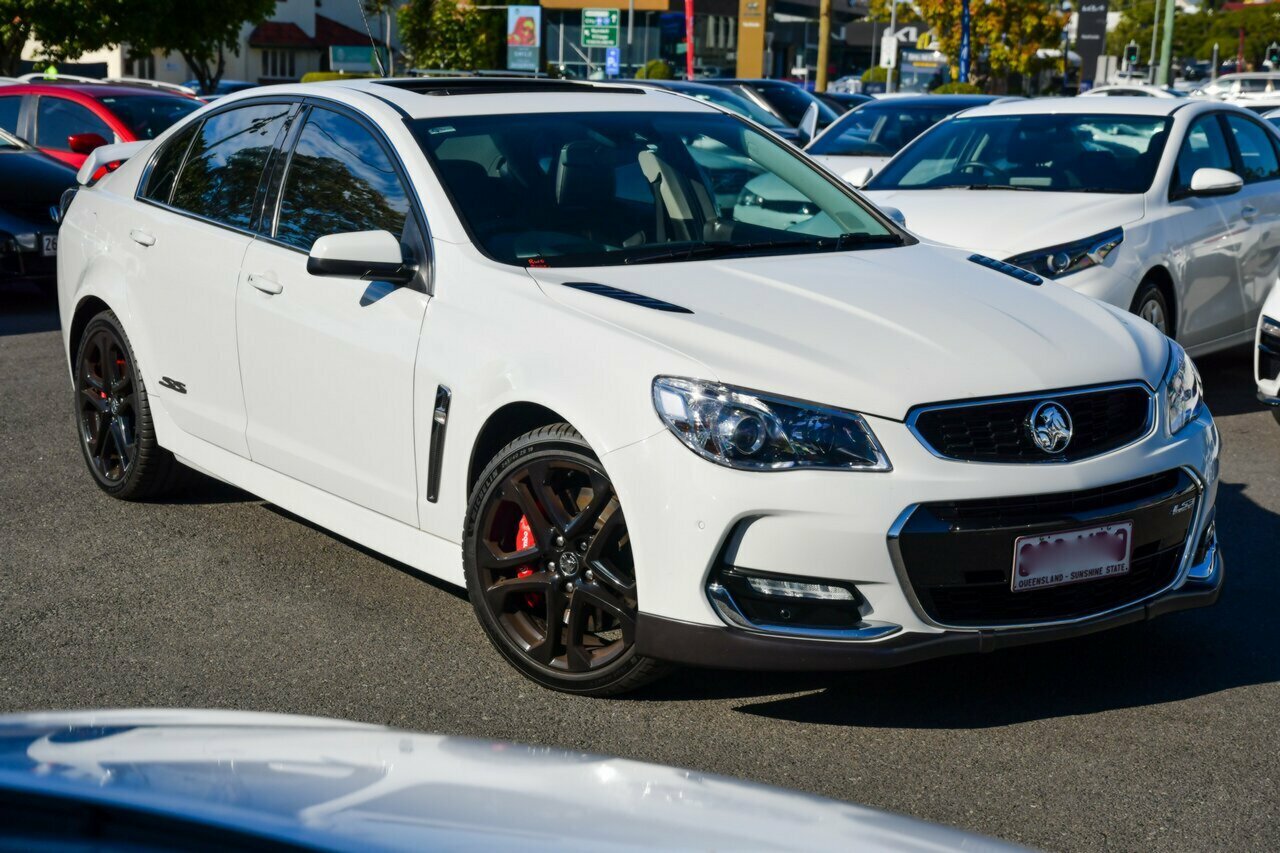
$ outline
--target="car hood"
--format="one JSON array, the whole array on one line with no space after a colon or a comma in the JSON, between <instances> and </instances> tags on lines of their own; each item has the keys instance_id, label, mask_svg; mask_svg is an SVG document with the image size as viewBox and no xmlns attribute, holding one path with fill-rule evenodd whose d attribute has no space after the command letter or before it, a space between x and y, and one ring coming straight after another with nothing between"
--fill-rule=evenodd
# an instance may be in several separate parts
<instances>
[{"instance_id":1,"label":"car hood","mask_svg":"<svg viewBox=\"0 0 1280 853\"><path fill-rule=\"evenodd\" d=\"M14 217L31 224L26 230L56 231L57 227L49 213L49 208L58 204L64 190L76 185L75 170L52 158L33 150L2 150L0 154L0 209L11 216L4 227L11 228Z\"/></svg>"},{"instance_id":2,"label":"car hood","mask_svg":"<svg viewBox=\"0 0 1280 853\"><path fill-rule=\"evenodd\" d=\"M968 261L968 253L923 242L913 246L845 252L565 270L546 268L528 270L552 299L678 351L708 367L716 375L700 377L896 419L902 419L913 405L1138 379L1157 385L1167 359L1167 343L1150 324L1051 282L1036 286ZM663 311L562 284L585 282L600 284L680 306L693 313Z\"/></svg>"},{"instance_id":3,"label":"car hood","mask_svg":"<svg viewBox=\"0 0 1280 853\"><path fill-rule=\"evenodd\" d=\"M868 190L862 193L875 204L896 207L904 213L908 227L914 232L935 241L980 252L999 259L1083 238L1140 220L1145 214L1144 196L1137 194L1104 194L1080 193L950 190Z\"/></svg>"},{"instance_id":4,"label":"car hood","mask_svg":"<svg viewBox=\"0 0 1280 853\"><path fill-rule=\"evenodd\" d=\"M870 167L875 175L892 158L888 156L858 156L810 154L811 158L822 164L828 169L848 181L853 170Z\"/></svg>"},{"instance_id":5,"label":"car hood","mask_svg":"<svg viewBox=\"0 0 1280 853\"><path fill-rule=\"evenodd\" d=\"M420 734L334 720L251 713L199 711L116 711L0 717L0 792L7 790L187 820L323 850L542 850L759 849L910 851L1015 850L1000 842L858 806L658 765L516 744ZM0 828L0 842L22 826Z\"/></svg>"}]
</instances>

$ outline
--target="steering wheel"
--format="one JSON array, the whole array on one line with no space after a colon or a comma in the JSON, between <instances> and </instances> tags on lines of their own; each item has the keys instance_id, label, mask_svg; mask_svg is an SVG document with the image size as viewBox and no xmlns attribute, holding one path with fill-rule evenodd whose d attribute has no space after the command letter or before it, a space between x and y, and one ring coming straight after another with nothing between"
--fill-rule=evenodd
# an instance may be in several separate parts
<instances>
[{"instance_id":1,"label":"steering wheel","mask_svg":"<svg viewBox=\"0 0 1280 853\"><path fill-rule=\"evenodd\" d=\"M971 174L977 172L981 172L997 178L1005 177L1007 173L988 164L976 160L972 160L960 165L956 171L962 173L966 173Z\"/></svg>"}]
</instances>

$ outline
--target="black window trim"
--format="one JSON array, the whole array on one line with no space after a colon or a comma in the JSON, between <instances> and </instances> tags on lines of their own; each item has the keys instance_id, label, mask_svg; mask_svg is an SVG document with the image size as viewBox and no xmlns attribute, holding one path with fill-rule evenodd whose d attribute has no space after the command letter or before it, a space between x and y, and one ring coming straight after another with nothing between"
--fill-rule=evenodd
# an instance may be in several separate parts
<instances>
[{"instance_id":1,"label":"black window trim","mask_svg":"<svg viewBox=\"0 0 1280 853\"><path fill-rule=\"evenodd\" d=\"M264 96L234 101L174 127L162 143L156 145L152 152L135 188L134 200L214 227L251 237L257 237L257 214L261 209L260 203L268 171L280 143L279 137L273 143L271 152L261 174L251 211L255 215L249 227L240 227L145 197L143 193L160 153L167 145L172 136L179 134L189 124L197 124L197 133L201 132L205 123L211 118L243 107L276 104L290 105L294 107L287 119L284 136L288 134L289 123L296 117L303 99L298 96L280 96ZM169 194L170 203L179 179L186 165L190 150L189 146Z\"/></svg>"},{"instance_id":2,"label":"black window trim","mask_svg":"<svg viewBox=\"0 0 1280 853\"><path fill-rule=\"evenodd\" d=\"M346 104L326 98L308 95L299 98L300 110L293 117L295 123L285 135L270 166L272 170L266 181L268 196L263 202L262 214L269 214L270 222L266 222L266 216L261 217L254 235L259 240L308 256L308 251L280 240L275 236L278 226L284 187L296 145L312 109L325 109L353 120L371 135L387 157L406 192L411 214L417 226L423 257L415 259L422 271L420 275L427 294L434 294L434 268L431 234L421 201L400 155L380 127L366 115ZM279 169L280 181L275 180L275 169Z\"/></svg>"}]
</instances>

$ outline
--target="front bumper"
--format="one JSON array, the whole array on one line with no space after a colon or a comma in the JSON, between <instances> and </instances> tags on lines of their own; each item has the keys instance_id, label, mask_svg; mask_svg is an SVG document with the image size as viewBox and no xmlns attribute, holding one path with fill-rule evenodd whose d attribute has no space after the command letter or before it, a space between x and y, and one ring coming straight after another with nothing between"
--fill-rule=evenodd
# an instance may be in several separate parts
<instances>
[{"instance_id":1,"label":"front bumper","mask_svg":"<svg viewBox=\"0 0 1280 853\"><path fill-rule=\"evenodd\" d=\"M1188 580L1181 588L1099 618L1050 627L925 634L916 632L898 634L878 643L797 639L730 628L719 628L642 614L637 625L637 650L640 654L684 665L746 670L809 671L865 670L887 668L950 655L991 652L1000 649L1078 637L1152 619L1171 612L1213 605L1218 599L1223 585L1224 569L1220 550L1215 544L1203 562L1192 567Z\"/></svg>"}]
</instances>

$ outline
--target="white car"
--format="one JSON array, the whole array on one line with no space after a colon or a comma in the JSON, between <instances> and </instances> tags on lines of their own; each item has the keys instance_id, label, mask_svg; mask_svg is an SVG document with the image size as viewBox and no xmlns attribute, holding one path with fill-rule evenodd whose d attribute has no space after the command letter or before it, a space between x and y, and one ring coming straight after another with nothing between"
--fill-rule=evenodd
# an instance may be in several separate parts
<instances>
[{"instance_id":1,"label":"white car","mask_svg":"<svg viewBox=\"0 0 1280 853\"><path fill-rule=\"evenodd\" d=\"M1010 262L1141 316L1197 354L1250 341L1262 300L1280 275L1280 137L1254 114L1220 101L1143 98L1074 98L1011 102L976 108L926 131L865 186L867 198L901 210L914 233Z\"/></svg>"},{"instance_id":2,"label":"white car","mask_svg":"<svg viewBox=\"0 0 1280 853\"><path fill-rule=\"evenodd\" d=\"M858 669L1077 635L1216 600L1223 575L1212 530L1220 443L1190 358L1151 325L1000 261L918 241L788 144L741 118L689 98L650 89L540 80L420 78L271 87L218 100L150 142L99 149L83 167L60 228L59 301L83 453L94 482L120 499L159 495L193 466L419 571L465 587L494 647L527 677L559 690L597 694L633 689L675 663L753 669ZM706 139L794 187L819 209L803 234L741 221L715 204L715 180L689 151ZM125 161L95 184L101 164Z\"/></svg>"},{"instance_id":3,"label":"white car","mask_svg":"<svg viewBox=\"0 0 1280 853\"><path fill-rule=\"evenodd\" d=\"M1192 97L1204 97L1224 100L1241 99L1249 99L1261 96L1268 96L1280 89L1280 72L1240 72L1223 75L1191 92Z\"/></svg>"},{"instance_id":4,"label":"white car","mask_svg":"<svg viewBox=\"0 0 1280 853\"><path fill-rule=\"evenodd\" d=\"M1142 97L1175 98L1187 97L1189 93L1164 87L1142 83L1119 83L1098 86L1080 94L1080 97Z\"/></svg>"},{"instance_id":5,"label":"white car","mask_svg":"<svg viewBox=\"0 0 1280 853\"><path fill-rule=\"evenodd\" d=\"M1263 119L1275 127L1280 131L1280 108L1272 109L1263 114Z\"/></svg>"},{"instance_id":6,"label":"white car","mask_svg":"<svg viewBox=\"0 0 1280 853\"><path fill-rule=\"evenodd\" d=\"M963 110L1000 100L1002 96L980 95L930 95L911 98L876 99L856 107L843 115L806 146L806 153L856 186L861 186L899 151L919 135L938 122Z\"/></svg>"},{"instance_id":7,"label":"white car","mask_svg":"<svg viewBox=\"0 0 1280 853\"><path fill-rule=\"evenodd\" d=\"M1272 291L1264 306L1258 322L1255 359L1255 371L1259 400L1272 408L1276 419L1280 423L1280 284Z\"/></svg>"}]
</instances>

